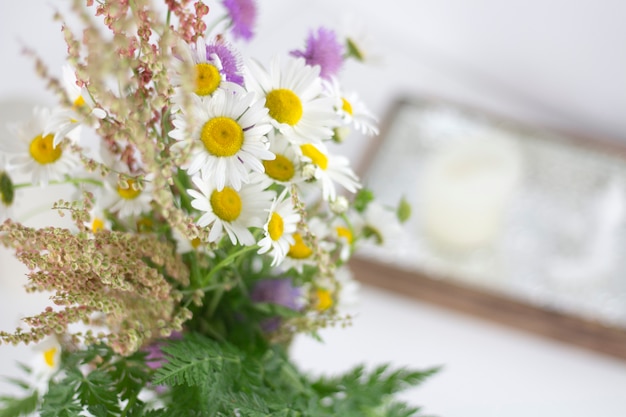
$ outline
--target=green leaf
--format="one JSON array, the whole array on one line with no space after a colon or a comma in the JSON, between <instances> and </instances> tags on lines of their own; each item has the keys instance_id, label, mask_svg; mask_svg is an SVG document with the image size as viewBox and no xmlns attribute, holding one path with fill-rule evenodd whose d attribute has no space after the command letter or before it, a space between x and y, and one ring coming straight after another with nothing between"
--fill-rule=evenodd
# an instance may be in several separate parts
<instances>
[{"instance_id":1,"label":"green leaf","mask_svg":"<svg viewBox=\"0 0 626 417\"><path fill-rule=\"evenodd\" d=\"M74 397L75 391L75 387L68 385L58 383L60 384L50 384L48 392L44 395L41 410L40 417L78 417L83 409Z\"/></svg>"},{"instance_id":2,"label":"green leaf","mask_svg":"<svg viewBox=\"0 0 626 417\"><path fill-rule=\"evenodd\" d=\"M363 213L366 209L370 202L374 200L374 193L370 190L366 188L361 188L356 195L353 205L358 212Z\"/></svg>"},{"instance_id":3,"label":"green leaf","mask_svg":"<svg viewBox=\"0 0 626 417\"><path fill-rule=\"evenodd\" d=\"M157 372L153 380L153 385L184 385L205 387L209 386L219 388L226 378L236 378L241 362L241 357L235 353L224 344L221 345L210 339L199 336L191 335L182 340L173 342L163 348L167 361Z\"/></svg>"},{"instance_id":4,"label":"green leaf","mask_svg":"<svg viewBox=\"0 0 626 417\"><path fill-rule=\"evenodd\" d=\"M15 417L28 415L34 412L37 406L39 399L38 392L34 392L30 395L22 398L14 398L4 397L0 398L1 407L0 410L0 417Z\"/></svg>"},{"instance_id":5,"label":"green leaf","mask_svg":"<svg viewBox=\"0 0 626 417\"><path fill-rule=\"evenodd\" d=\"M253 304L252 308L257 311L271 316L279 316L287 318L292 318L299 317L303 314L300 312L278 304L272 303L261 302Z\"/></svg>"},{"instance_id":6,"label":"green leaf","mask_svg":"<svg viewBox=\"0 0 626 417\"><path fill-rule=\"evenodd\" d=\"M145 363L146 353L142 352L138 352L121 360L117 360L111 364L110 374L115 382L115 388L121 400L130 400L138 396L143 387L145 387L151 379L152 371Z\"/></svg>"},{"instance_id":7,"label":"green leaf","mask_svg":"<svg viewBox=\"0 0 626 417\"><path fill-rule=\"evenodd\" d=\"M9 377L2 377L2 379L13 385L17 386L24 390L28 390L31 386L31 384L23 380L17 378Z\"/></svg>"},{"instance_id":8,"label":"green leaf","mask_svg":"<svg viewBox=\"0 0 626 417\"><path fill-rule=\"evenodd\" d=\"M118 398L116 388L110 375L103 371L96 369L84 375L78 370L73 374L78 383L77 390L78 397L81 401L81 404L96 408L93 409L98 411L99 407L104 407L105 414L98 414L104 416L119 412Z\"/></svg>"},{"instance_id":9,"label":"green leaf","mask_svg":"<svg viewBox=\"0 0 626 417\"><path fill-rule=\"evenodd\" d=\"M420 371L401 369L391 371L388 365L382 365L367 373L362 365L341 376L332 378L321 378L313 383L314 388L321 398L327 398L324 408L329 414L349 417L354 416L370 415L374 416L381 415L387 416L388 412L381 412L392 403L392 410L403 417L412 415L419 410L401 404L395 405L390 401L393 395L405 389L419 384L439 370L436 368Z\"/></svg>"}]
</instances>

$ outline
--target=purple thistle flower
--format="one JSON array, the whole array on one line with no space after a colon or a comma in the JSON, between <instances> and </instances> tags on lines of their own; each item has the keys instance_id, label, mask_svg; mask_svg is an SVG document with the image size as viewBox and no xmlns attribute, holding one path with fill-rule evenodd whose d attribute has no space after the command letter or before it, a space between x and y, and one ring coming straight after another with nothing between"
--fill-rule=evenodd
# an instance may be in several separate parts
<instances>
[{"instance_id":1,"label":"purple thistle flower","mask_svg":"<svg viewBox=\"0 0 626 417\"><path fill-rule=\"evenodd\" d=\"M234 38L237 39L241 38L247 41L253 37L253 33L252 28L255 22L257 14L257 8L254 0L223 0L223 4L226 8L230 17L232 23L233 29L232 28Z\"/></svg>"},{"instance_id":2,"label":"purple thistle flower","mask_svg":"<svg viewBox=\"0 0 626 417\"><path fill-rule=\"evenodd\" d=\"M216 43L206 45L206 54L207 60L214 61L213 55L217 56L222 66L221 72L225 75L226 80L237 84L243 86L244 80L241 70L241 60L239 56L231 46L224 42L218 42Z\"/></svg>"},{"instance_id":3,"label":"purple thistle flower","mask_svg":"<svg viewBox=\"0 0 626 417\"><path fill-rule=\"evenodd\" d=\"M320 75L322 78L329 79L338 73L343 63L343 56L344 54L343 45L338 42L335 32L320 26L317 32L311 31L307 39L305 51L295 50L289 53L295 57L303 57L307 65L312 66L319 65L321 70Z\"/></svg>"},{"instance_id":4,"label":"purple thistle flower","mask_svg":"<svg viewBox=\"0 0 626 417\"><path fill-rule=\"evenodd\" d=\"M254 302L266 302L276 304L295 310L301 309L298 301L300 294L300 289L292 284L291 279L268 279L258 281L252 291L250 299ZM274 317L264 321L261 325L266 332L271 332L277 330L281 322L281 317Z\"/></svg>"},{"instance_id":5,"label":"purple thistle flower","mask_svg":"<svg viewBox=\"0 0 626 417\"><path fill-rule=\"evenodd\" d=\"M153 343L143 349L147 354L146 358L145 358L147 366L154 370L161 368L167 361L163 352L162 349L165 346L167 342L163 340L161 340ZM182 333L178 332L173 332L168 338L168 340L177 340L182 339Z\"/></svg>"}]
</instances>

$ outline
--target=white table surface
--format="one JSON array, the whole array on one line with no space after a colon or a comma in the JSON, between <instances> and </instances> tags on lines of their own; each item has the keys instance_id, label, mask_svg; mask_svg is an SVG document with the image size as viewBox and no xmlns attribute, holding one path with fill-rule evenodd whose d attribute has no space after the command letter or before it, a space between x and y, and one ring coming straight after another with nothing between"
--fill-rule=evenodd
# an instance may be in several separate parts
<instances>
[{"instance_id":1,"label":"white table surface","mask_svg":"<svg viewBox=\"0 0 626 417\"><path fill-rule=\"evenodd\" d=\"M423 385L402 395L411 403L423 406L426 413L446 417L621 417L626 416L626 362L477 319L371 287L361 288L360 302L356 309L358 316L351 327L346 329L331 329L323 332L324 345L305 337L297 339L292 352L296 361L302 368L316 372L335 373L360 363L372 365L388 362L398 366L408 366L420 369L443 364L443 369Z\"/></svg>"}]
</instances>

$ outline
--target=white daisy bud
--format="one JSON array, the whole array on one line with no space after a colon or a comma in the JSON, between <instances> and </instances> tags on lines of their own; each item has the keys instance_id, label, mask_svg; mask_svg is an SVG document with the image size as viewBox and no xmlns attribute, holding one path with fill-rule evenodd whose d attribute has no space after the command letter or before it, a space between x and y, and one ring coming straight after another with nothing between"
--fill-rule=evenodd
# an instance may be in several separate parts
<instances>
[{"instance_id":1,"label":"white daisy bud","mask_svg":"<svg viewBox=\"0 0 626 417\"><path fill-rule=\"evenodd\" d=\"M337 196L337 198L333 200L329 203L329 206L333 213L338 214L342 214L346 212L348 210L349 204L348 200L343 196Z\"/></svg>"},{"instance_id":2,"label":"white daisy bud","mask_svg":"<svg viewBox=\"0 0 626 417\"><path fill-rule=\"evenodd\" d=\"M314 164L305 164L302 169L302 175L307 181L314 180L317 168Z\"/></svg>"}]
</instances>

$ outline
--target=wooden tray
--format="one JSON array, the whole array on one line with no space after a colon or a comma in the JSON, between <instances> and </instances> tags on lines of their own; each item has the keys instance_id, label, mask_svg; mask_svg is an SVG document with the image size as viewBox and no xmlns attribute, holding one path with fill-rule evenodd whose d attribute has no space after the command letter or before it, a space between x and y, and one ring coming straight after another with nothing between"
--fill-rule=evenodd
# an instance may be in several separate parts
<instances>
[{"instance_id":1,"label":"wooden tray","mask_svg":"<svg viewBox=\"0 0 626 417\"><path fill-rule=\"evenodd\" d=\"M620 358L626 359L626 262L620 261L626 251L626 147L609 141L593 140L524 125L445 101L413 97L396 100L384 121L381 135L364 158L360 171L363 181L384 203L395 204L402 195L414 206L414 216L406 226L406 233L386 248L366 247L353 258L351 266L358 280L429 302ZM457 211L454 207L469 194L482 202ZM483 182L470 181L475 170ZM446 177L450 165L456 177ZM454 196L446 194L452 188Z\"/></svg>"}]
</instances>

